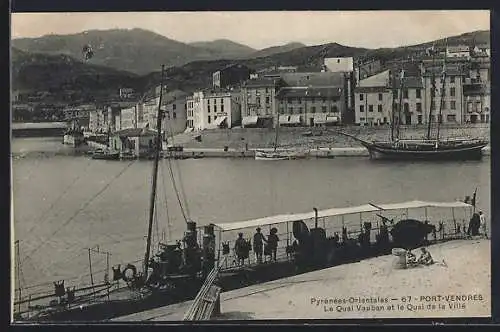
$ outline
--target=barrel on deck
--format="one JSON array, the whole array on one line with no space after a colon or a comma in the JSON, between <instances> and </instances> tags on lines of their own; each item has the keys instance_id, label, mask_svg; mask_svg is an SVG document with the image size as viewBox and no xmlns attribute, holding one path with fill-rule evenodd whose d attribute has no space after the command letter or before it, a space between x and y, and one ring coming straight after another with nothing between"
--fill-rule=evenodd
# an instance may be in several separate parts
<instances>
[{"instance_id":1,"label":"barrel on deck","mask_svg":"<svg viewBox=\"0 0 500 332\"><path fill-rule=\"evenodd\" d=\"M406 250L401 248L395 248L393 249L392 250L392 254L397 257L396 258L394 265L394 268L397 269L404 269L407 267L406 260Z\"/></svg>"}]
</instances>

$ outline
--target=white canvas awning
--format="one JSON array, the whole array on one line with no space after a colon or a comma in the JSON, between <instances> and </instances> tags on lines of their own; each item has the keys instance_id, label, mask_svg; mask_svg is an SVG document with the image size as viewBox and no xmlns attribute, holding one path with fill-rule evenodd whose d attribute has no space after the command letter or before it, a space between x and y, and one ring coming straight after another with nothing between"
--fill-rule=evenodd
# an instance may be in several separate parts
<instances>
[{"instance_id":1,"label":"white canvas awning","mask_svg":"<svg viewBox=\"0 0 500 332\"><path fill-rule=\"evenodd\" d=\"M224 121L227 120L227 116L221 116L217 118L214 123L217 126L221 126Z\"/></svg>"},{"instance_id":2,"label":"white canvas awning","mask_svg":"<svg viewBox=\"0 0 500 332\"><path fill-rule=\"evenodd\" d=\"M408 202L385 204L366 204L358 206L339 208L332 208L318 211L318 217L320 218L362 213L380 211L406 209L431 207L446 208L468 208L472 207L471 205L460 201L454 202L436 202L414 201L408 201ZM243 221L237 222L221 223L217 223L214 225L224 231L229 231L247 228L252 228L273 225L295 221L311 219L315 217L314 211L295 214L284 214Z\"/></svg>"},{"instance_id":3,"label":"white canvas awning","mask_svg":"<svg viewBox=\"0 0 500 332\"><path fill-rule=\"evenodd\" d=\"M336 116L327 116L326 119L326 123L337 123L338 121L338 117Z\"/></svg>"},{"instance_id":4,"label":"white canvas awning","mask_svg":"<svg viewBox=\"0 0 500 332\"><path fill-rule=\"evenodd\" d=\"M314 117L314 123L317 124L322 124L326 123L327 119L326 114L315 114Z\"/></svg>"},{"instance_id":5,"label":"white canvas awning","mask_svg":"<svg viewBox=\"0 0 500 332\"><path fill-rule=\"evenodd\" d=\"M289 121L290 124L300 124L301 122L301 116L299 115L291 115Z\"/></svg>"},{"instance_id":6,"label":"white canvas awning","mask_svg":"<svg viewBox=\"0 0 500 332\"><path fill-rule=\"evenodd\" d=\"M242 124L243 126L248 125L256 125L258 121L258 116L246 116L248 117L243 117L242 122Z\"/></svg>"},{"instance_id":7,"label":"white canvas awning","mask_svg":"<svg viewBox=\"0 0 500 332\"><path fill-rule=\"evenodd\" d=\"M289 123L289 120L290 116L286 115L279 115L279 120L280 124L285 124Z\"/></svg>"}]
</instances>

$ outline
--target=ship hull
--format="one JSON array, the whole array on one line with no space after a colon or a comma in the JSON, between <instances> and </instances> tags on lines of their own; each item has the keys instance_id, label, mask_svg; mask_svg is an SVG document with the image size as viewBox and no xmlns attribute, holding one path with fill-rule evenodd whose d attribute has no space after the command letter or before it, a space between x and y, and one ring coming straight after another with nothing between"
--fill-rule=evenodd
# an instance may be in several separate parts
<instances>
[{"instance_id":1,"label":"ship hull","mask_svg":"<svg viewBox=\"0 0 500 332\"><path fill-rule=\"evenodd\" d=\"M372 143L373 144L364 144L367 149L368 149L371 159L381 160L480 160L483 155L482 149L488 144L486 143L463 144L459 146L442 146L437 148L435 147L424 146L404 147L396 147L392 145Z\"/></svg>"}]
</instances>

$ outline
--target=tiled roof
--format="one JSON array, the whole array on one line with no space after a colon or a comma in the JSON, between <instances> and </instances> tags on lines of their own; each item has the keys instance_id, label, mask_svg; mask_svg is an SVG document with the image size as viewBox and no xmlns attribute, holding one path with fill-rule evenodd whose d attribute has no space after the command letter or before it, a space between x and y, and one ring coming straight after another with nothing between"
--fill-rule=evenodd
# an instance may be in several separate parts
<instances>
[{"instance_id":1,"label":"tiled roof","mask_svg":"<svg viewBox=\"0 0 500 332\"><path fill-rule=\"evenodd\" d=\"M421 77L407 77L403 79L403 87L406 88L423 88L423 84L422 79ZM401 80L397 79L394 83L394 87L399 89L400 87L401 89Z\"/></svg>"},{"instance_id":2,"label":"tiled roof","mask_svg":"<svg viewBox=\"0 0 500 332\"><path fill-rule=\"evenodd\" d=\"M278 96L281 97L339 97L342 95L342 88L326 87L316 87L318 88L312 87L314 88L285 88L281 89Z\"/></svg>"},{"instance_id":3,"label":"tiled roof","mask_svg":"<svg viewBox=\"0 0 500 332\"><path fill-rule=\"evenodd\" d=\"M286 85L291 86L320 86L327 87L325 86L344 87L345 77L343 73L321 72L312 72L310 73L283 73L281 76Z\"/></svg>"},{"instance_id":4,"label":"tiled roof","mask_svg":"<svg viewBox=\"0 0 500 332\"><path fill-rule=\"evenodd\" d=\"M244 85L246 87L272 87L276 86L279 80L280 79L264 78L258 78L254 79L251 79L245 82Z\"/></svg>"},{"instance_id":5,"label":"tiled roof","mask_svg":"<svg viewBox=\"0 0 500 332\"><path fill-rule=\"evenodd\" d=\"M359 87L355 88L355 92L362 93L368 93L379 92L377 93L389 92L390 90L390 89L386 87L379 86L377 87Z\"/></svg>"},{"instance_id":6,"label":"tiled roof","mask_svg":"<svg viewBox=\"0 0 500 332\"><path fill-rule=\"evenodd\" d=\"M432 68L427 68L423 76L430 76L434 74L436 76L441 75L443 71L442 67L430 67ZM449 76L463 76L466 74L457 68L447 68L446 71L446 75Z\"/></svg>"}]
</instances>

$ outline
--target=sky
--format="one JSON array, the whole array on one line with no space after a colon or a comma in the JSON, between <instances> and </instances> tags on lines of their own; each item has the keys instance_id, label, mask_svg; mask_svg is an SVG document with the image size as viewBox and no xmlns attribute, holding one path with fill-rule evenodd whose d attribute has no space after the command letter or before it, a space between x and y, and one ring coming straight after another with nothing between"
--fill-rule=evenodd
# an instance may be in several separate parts
<instances>
[{"instance_id":1,"label":"sky","mask_svg":"<svg viewBox=\"0 0 500 332\"><path fill-rule=\"evenodd\" d=\"M472 10L466 11L449 10L445 11L285 11L259 12L134 12L112 13L13 13L11 17L11 38L34 37L51 34L71 34L96 29L100 30L142 28L182 42L207 41L218 39L228 39L258 49L285 44L289 42L301 42L309 46L334 42L345 45L370 48L389 47L417 44L477 30L488 30L490 26L490 12L485 10Z\"/></svg>"}]
</instances>

